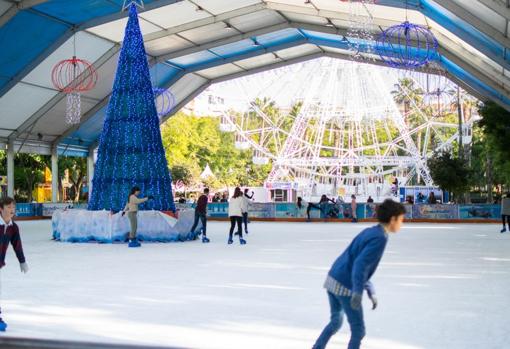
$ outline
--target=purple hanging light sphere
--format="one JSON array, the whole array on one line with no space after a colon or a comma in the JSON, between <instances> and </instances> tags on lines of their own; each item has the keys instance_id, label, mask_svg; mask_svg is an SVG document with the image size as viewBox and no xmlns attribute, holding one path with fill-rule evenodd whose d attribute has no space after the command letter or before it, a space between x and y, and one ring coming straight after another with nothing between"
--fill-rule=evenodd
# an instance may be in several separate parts
<instances>
[{"instance_id":1,"label":"purple hanging light sphere","mask_svg":"<svg viewBox=\"0 0 510 349\"><path fill-rule=\"evenodd\" d=\"M375 49L383 61L390 66L396 68L412 69L423 66L435 58L437 54L438 42L434 35L428 28L405 21L401 24L392 26L382 32L378 37Z\"/></svg>"},{"instance_id":2,"label":"purple hanging light sphere","mask_svg":"<svg viewBox=\"0 0 510 349\"><path fill-rule=\"evenodd\" d=\"M160 118L165 116L170 113L176 104L175 97L170 90L158 87L153 87L154 94L157 112Z\"/></svg>"}]
</instances>

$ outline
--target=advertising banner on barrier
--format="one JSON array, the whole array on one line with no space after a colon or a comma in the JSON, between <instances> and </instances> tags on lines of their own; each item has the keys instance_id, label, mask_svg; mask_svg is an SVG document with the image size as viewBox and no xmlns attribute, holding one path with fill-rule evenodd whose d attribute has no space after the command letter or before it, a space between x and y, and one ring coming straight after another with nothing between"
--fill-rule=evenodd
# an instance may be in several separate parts
<instances>
[{"instance_id":1,"label":"advertising banner on barrier","mask_svg":"<svg viewBox=\"0 0 510 349\"><path fill-rule=\"evenodd\" d=\"M412 218L415 219L458 219L458 205L449 205L438 204L434 205L413 205Z\"/></svg>"},{"instance_id":2,"label":"advertising banner on barrier","mask_svg":"<svg viewBox=\"0 0 510 349\"><path fill-rule=\"evenodd\" d=\"M288 217L294 218L298 216L298 212L297 205L293 203L276 203L275 206L275 217L278 218L290 218Z\"/></svg>"},{"instance_id":3,"label":"advertising banner on barrier","mask_svg":"<svg viewBox=\"0 0 510 349\"><path fill-rule=\"evenodd\" d=\"M470 204L472 205L459 205L459 215L460 219L499 219L501 216L501 205L476 205Z\"/></svg>"},{"instance_id":4,"label":"advertising banner on barrier","mask_svg":"<svg viewBox=\"0 0 510 349\"><path fill-rule=\"evenodd\" d=\"M270 204L266 203L251 203L249 207L249 216L251 217L262 218L274 218L276 214L275 209L275 204L273 203Z\"/></svg>"},{"instance_id":5,"label":"advertising banner on barrier","mask_svg":"<svg viewBox=\"0 0 510 349\"><path fill-rule=\"evenodd\" d=\"M228 217L228 203L209 203L207 207L207 215L210 217Z\"/></svg>"}]
</instances>

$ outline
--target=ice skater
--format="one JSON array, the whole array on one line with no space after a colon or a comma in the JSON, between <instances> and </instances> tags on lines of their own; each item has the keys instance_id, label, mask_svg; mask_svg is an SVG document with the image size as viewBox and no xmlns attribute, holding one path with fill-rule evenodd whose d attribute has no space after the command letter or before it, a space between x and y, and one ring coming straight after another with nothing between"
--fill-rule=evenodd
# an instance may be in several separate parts
<instances>
[{"instance_id":1,"label":"ice skater","mask_svg":"<svg viewBox=\"0 0 510 349\"><path fill-rule=\"evenodd\" d=\"M336 203L331 199L330 199L324 194L323 194L318 204L312 203L308 203L307 210L307 221L311 221L310 212L313 208L319 209L321 211L321 215L323 216L327 216L327 214L326 209L329 203L329 202Z\"/></svg>"},{"instance_id":2,"label":"ice skater","mask_svg":"<svg viewBox=\"0 0 510 349\"><path fill-rule=\"evenodd\" d=\"M246 235L247 233L248 235L248 215L250 203L250 200L252 200L254 196L254 192L252 190L251 195L252 196L248 195L248 188L245 188L244 192L243 201L243 221Z\"/></svg>"},{"instance_id":3,"label":"ice skater","mask_svg":"<svg viewBox=\"0 0 510 349\"><path fill-rule=\"evenodd\" d=\"M23 252L22 244L18 226L13 220L15 213L15 200L9 197L6 197L0 200L0 271L6 265L5 262L6 252L10 244L12 245L20 265L21 273L27 273L29 269ZM1 313L1 308L0 310L0 331L5 331L8 325L2 320ZM2 287L0 279L0 289Z\"/></svg>"},{"instance_id":4,"label":"ice skater","mask_svg":"<svg viewBox=\"0 0 510 349\"><path fill-rule=\"evenodd\" d=\"M362 306L362 299L363 291L366 290L374 311L377 307L378 301L375 295L375 289L370 279L376 270L385 250L389 233L395 233L399 231L404 219L405 209L403 205L387 198L377 209L376 214L379 224L363 230L351 243L343 253L334 263L328 273L324 286L327 291L330 308L330 323L324 328L312 349L321 349L325 348L329 340L342 326L344 312L351 327L351 337L347 349L359 349L365 334L365 329Z\"/></svg>"},{"instance_id":5,"label":"ice skater","mask_svg":"<svg viewBox=\"0 0 510 349\"><path fill-rule=\"evenodd\" d=\"M229 234L228 244L233 244L233 233L236 223L237 225L237 233L234 235L239 235L240 243L242 245L246 244L246 240L243 239L242 232L242 213L243 213L242 209L244 197L242 192L240 188L236 187L233 195L229 202L228 208L228 212L231 224Z\"/></svg>"},{"instance_id":6,"label":"ice skater","mask_svg":"<svg viewBox=\"0 0 510 349\"><path fill-rule=\"evenodd\" d=\"M499 232L503 233L507 231L506 229L505 220L508 225L510 231L510 192L508 193L507 193L505 198L502 198L501 203L501 215L503 227L501 231Z\"/></svg>"},{"instance_id":7,"label":"ice skater","mask_svg":"<svg viewBox=\"0 0 510 349\"><path fill-rule=\"evenodd\" d=\"M137 230L137 221L138 205L143 203L153 198L152 194L144 198L137 198L140 193L140 187L134 186L131 190L125 207L122 213L122 217L127 211L128 218L130 223L129 242L128 247L140 247L141 245L136 236Z\"/></svg>"},{"instance_id":8,"label":"ice skater","mask_svg":"<svg viewBox=\"0 0 510 349\"><path fill-rule=\"evenodd\" d=\"M356 197L355 195L351 195L351 215L352 217L351 222L356 223L358 222L357 213L357 206Z\"/></svg>"},{"instance_id":9,"label":"ice skater","mask_svg":"<svg viewBox=\"0 0 510 349\"><path fill-rule=\"evenodd\" d=\"M207 208L209 192L209 188L205 188L202 195L198 199L197 204L195 208L195 216L193 225L189 234L196 237L195 230L200 220L202 223L202 243L210 243L209 237L208 239L206 235L207 215Z\"/></svg>"}]
</instances>

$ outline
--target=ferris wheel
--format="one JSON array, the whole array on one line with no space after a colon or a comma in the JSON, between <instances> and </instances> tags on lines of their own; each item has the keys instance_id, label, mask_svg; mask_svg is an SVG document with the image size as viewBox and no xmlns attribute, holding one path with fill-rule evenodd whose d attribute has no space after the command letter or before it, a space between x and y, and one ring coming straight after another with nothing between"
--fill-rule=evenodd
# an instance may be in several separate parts
<instances>
[{"instance_id":1,"label":"ferris wheel","mask_svg":"<svg viewBox=\"0 0 510 349\"><path fill-rule=\"evenodd\" d=\"M221 131L235 132L235 146L240 149L253 149L253 163L263 165L271 163L272 169L267 179L268 182L290 181L297 182L301 190L311 195L311 188L317 185L329 186L331 193L342 187L347 188L346 192L369 193L379 183L383 183L385 176L398 176L403 184L416 177L427 185L433 185L426 159L434 150L449 146L458 138L457 124L432 119L418 109L413 115L414 119L411 123L395 102L393 93L394 85L398 80L390 69L385 70L371 65L328 58L323 58L300 64L266 72L255 77L240 78L227 83L240 95L243 107L236 110L227 107L221 117ZM402 93L412 93L403 88ZM280 101L292 101L285 104Z\"/></svg>"}]
</instances>

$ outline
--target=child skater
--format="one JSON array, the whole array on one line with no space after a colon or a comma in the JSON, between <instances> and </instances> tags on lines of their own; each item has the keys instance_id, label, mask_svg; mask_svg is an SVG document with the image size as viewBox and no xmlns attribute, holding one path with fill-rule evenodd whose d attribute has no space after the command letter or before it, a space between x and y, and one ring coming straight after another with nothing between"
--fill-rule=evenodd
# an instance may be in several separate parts
<instances>
[{"instance_id":1,"label":"child skater","mask_svg":"<svg viewBox=\"0 0 510 349\"><path fill-rule=\"evenodd\" d=\"M245 228L245 233L248 234L248 214L250 201L253 197L254 196L254 192L252 190L251 195L252 196L248 195L248 188L245 188L243 198L243 206L242 208L244 228Z\"/></svg>"},{"instance_id":2,"label":"child skater","mask_svg":"<svg viewBox=\"0 0 510 349\"><path fill-rule=\"evenodd\" d=\"M203 231L202 242L205 243L209 243L210 241L206 235L207 213L207 208L209 193L209 188L205 188L202 195L198 199L197 204L195 208L195 216L193 225L191 229L191 234L193 235L195 234L195 230L197 226L200 218L202 224L202 233Z\"/></svg>"},{"instance_id":3,"label":"child skater","mask_svg":"<svg viewBox=\"0 0 510 349\"><path fill-rule=\"evenodd\" d=\"M508 225L510 230L510 192L506 194L506 197L501 200L501 214L503 229L499 232L503 233L507 231L506 229L505 220L506 218L506 222Z\"/></svg>"},{"instance_id":4,"label":"child skater","mask_svg":"<svg viewBox=\"0 0 510 349\"><path fill-rule=\"evenodd\" d=\"M0 200L0 271L5 265L5 258L9 243L12 245L20 264L21 273L27 273L29 269L24 256L21 239L18 226L13 220L15 213L15 200L9 197L6 197ZM6 331L7 325L2 319L0 310L0 331ZM0 288L1 286L1 279L0 281Z\"/></svg>"},{"instance_id":5,"label":"child skater","mask_svg":"<svg viewBox=\"0 0 510 349\"><path fill-rule=\"evenodd\" d=\"M236 223L238 229L236 235L239 235L240 241L241 246L247 243L243 238L242 233L242 210L244 197L242 192L240 188L236 187L234 191L233 197L230 199L228 209L231 225L229 235L228 244L233 244L233 233Z\"/></svg>"},{"instance_id":6,"label":"child skater","mask_svg":"<svg viewBox=\"0 0 510 349\"><path fill-rule=\"evenodd\" d=\"M131 190L128 199L128 201L122 213L123 217L126 211L127 213L130 224L129 242L128 247L140 247L141 245L136 236L137 228L137 221L138 205L145 202L150 199L154 198L150 195L145 198L137 198L140 193L140 187L134 186Z\"/></svg>"},{"instance_id":7,"label":"child skater","mask_svg":"<svg viewBox=\"0 0 510 349\"><path fill-rule=\"evenodd\" d=\"M348 349L359 349L365 333L365 327L363 318L362 299L363 289L367 290L368 296L371 300L373 310L378 306L374 287L370 280L376 269L383 255L388 238L388 234L398 232L402 226L405 210L403 205L387 198L377 209L377 215L378 225L365 229L358 235L354 239L344 252L338 258L331 267L324 285L328 295L331 315L329 324L325 327L312 349L321 349L325 348L330 338L342 327L344 312L347 317L351 330L351 336Z\"/></svg>"}]
</instances>

